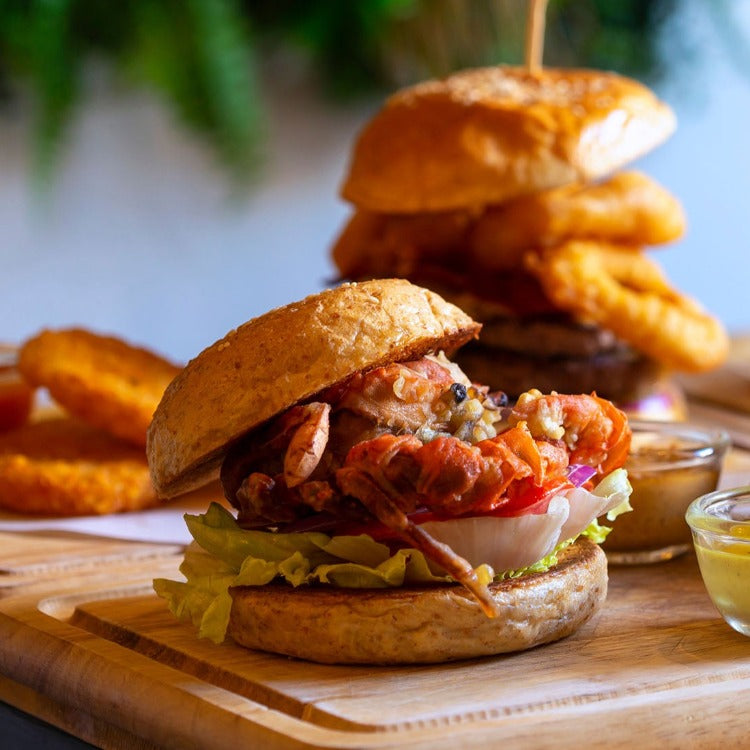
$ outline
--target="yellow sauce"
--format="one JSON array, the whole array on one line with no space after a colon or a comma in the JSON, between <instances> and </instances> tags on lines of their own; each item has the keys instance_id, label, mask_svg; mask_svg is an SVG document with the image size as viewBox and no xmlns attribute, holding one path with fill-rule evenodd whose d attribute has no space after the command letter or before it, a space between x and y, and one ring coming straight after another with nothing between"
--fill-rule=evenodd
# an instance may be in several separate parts
<instances>
[{"instance_id":1,"label":"yellow sauce","mask_svg":"<svg viewBox=\"0 0 750 750\"><path fill-rule=\"evenodd\" d=\"M750 543L737 541L724 544L718 548L708 548L696 542L695 549L700 568L706 587L713 602L724 618L736 630L750 636Z\"/></svg>"}]
</instances>

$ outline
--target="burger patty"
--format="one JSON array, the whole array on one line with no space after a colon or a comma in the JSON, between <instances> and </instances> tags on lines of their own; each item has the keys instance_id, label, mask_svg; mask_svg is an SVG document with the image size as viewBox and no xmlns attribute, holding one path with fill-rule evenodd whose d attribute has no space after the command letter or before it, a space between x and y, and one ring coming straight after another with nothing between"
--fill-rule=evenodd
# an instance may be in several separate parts
<instances>
[{"instance_id":1,"label":"burger patty","mask_svg":"<svg viewBox=\"0 0 750 750\"><path fill-rule=\"evenodd\" d=\"M596 391L598 395L619 403L627 403L646 395L663 377L663 370L656 362L623 347L574 356L563 354L546 354L543 350L526 352L487 346L476 342L466 345L453 359L475 380L488 383L491 388L502 389L512 399L531 388L537 388L543 392L586 393Z\"/></svg>"},{"instance_id":2,"label":"burger patty","mask_svg":"<svg viewBox=\"0 0 750 750\"><path fill-rule=\"evenodd\" d=\"M583 393L594 392L617 403L631 403L648 394L664 379L664 368L656 362L635 350L606 329L578 321L568 314L553 308L534 281L523 273L504 273L501 284L498 275L476 275L484 280L477 290L466 291L467 277L457 282L458 277L441 279L435 284L435 269L428 265L422 272L430 277L441 295L466 311L483 325L479 340L465 344L453 358L472 380L486 384L493 390L503 391L512 399L534 387L544 392ZM491 289L497 289L497 295L492 297Z\"/></svg>"},{"instance_id":3,"label":"burger patty","mask_svg":"<svg viewBox=\"0 0 750 750\"><path fill-rule=\"evenodd\" d=\"M563 313L549 313L538 315L519 317L509 315L490 318L484 322L480 341L483 347L508 351L544 359L557 357L572 358L591 358L600 355L622 358L632 358L633 354L631 349L617 338L612 332L593 325L581 324Z\"/></svg>"}]
</instances>

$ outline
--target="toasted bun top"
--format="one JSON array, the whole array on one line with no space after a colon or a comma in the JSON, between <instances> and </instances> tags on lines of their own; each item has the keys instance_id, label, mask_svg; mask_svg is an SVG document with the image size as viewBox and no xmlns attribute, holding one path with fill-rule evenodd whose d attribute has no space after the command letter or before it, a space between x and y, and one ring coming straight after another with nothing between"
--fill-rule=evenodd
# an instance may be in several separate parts
<instances>
[{"instance_id":1,"label":"toasted bun top","mask_svg":"<svg viewBox=\"0 0 750 750\"><path fill-rule=\"evenodd\" d=\"M215 477L230 443L277 414L357 372L391 362L409 360L440 349L449 353L479 333L479 324L434 293L398 278L342 285L272 311L250 321L232 331L194 358L166 389L148 431L147 452L154 486L159 494L168 498L200 485Z\"/></svg>"},{"instance_id":2,"label":"toasted bun top","mask_svg":"<svg viewBox=\"0 0 750 750\"><path fill-rule=\"evenodd\" d=\"M592 70L544 68L538 71L502 66L462 71L443 80L428 81L403 90L392 96L358 136L341 196L361 208L388 213L431 211L496 204L520 195L576 181L587 181L605 176L652 149L671 135L677 124L672 110L642 84L616 74Z\"/></svg>"},{"instance_id":3,"label":"toasted bun top","mask_svg":"<svg viewBox=\"0 0 750 750\"><path fill-rule=\"evenodd\" d=\"M606 597L608 580L606 555L597 545L582 537L559 553L557 565L546 572L510 578L489 585L499 612L496 618L488 618L472 595L460 585L366 589L277 585L236 587L230 590L233 598L228 632L239 645L323 663L350 664L404 664L445 662L524 650L573 634L600 609Z\"/></svg>"}]
</instances>

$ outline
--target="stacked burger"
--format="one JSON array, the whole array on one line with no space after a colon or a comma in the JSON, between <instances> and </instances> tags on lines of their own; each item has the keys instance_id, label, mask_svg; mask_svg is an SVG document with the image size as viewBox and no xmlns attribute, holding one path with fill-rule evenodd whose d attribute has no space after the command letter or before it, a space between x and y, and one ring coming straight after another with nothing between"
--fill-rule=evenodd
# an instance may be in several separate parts
<instances>
[{"instance_id":1,"label":"stacked burger","mask_svg":"<svg viewBox=\"0 0 750 750\"><path fill-rule=\"evenodd\" d=\"M685 218L677 199L645 174L621 169L667 139L675 130L675 114L644 85L623 76L599 71L494 67L464 71L442 80L428 81L394 94L364 128L356 142L341 193L355 208L333 247L333 258L342 279L400 276L438 291L483 323L482 337L463 348L457 359L470 375L514 397L532 387L569 393L595 391L641 417L678 418L683 415L684 402L669 378L674 371L697 372L716 368L727 356L728 338L720 322L674 288L646 250L678 239L685 232Z\"/></svg>"}]
</instances>

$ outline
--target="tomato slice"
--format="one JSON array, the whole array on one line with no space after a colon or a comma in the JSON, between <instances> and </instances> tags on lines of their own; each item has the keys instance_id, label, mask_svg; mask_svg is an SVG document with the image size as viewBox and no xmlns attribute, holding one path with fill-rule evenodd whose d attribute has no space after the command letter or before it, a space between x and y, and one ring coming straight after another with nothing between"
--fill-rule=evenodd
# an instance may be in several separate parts
<instances>
[{"instance_id":1,"label":"tomato slice","mask_svg":"<svg viewBox=\"0 0 750 750\"><path fill-rule=\"evenodd\" d=\"M5 370L0 367L0 430L8 430L19 427L27 422L33 406L34 392L33 388L24 382L16 370Z\"/></svg>"},{"instance_id":2,"label":"tomato slice","mask_svg":"<svg viewBox=\"0 0 750 750\"><path fill-rule=\"evenodd\" d=\"M530 514L546 514L551 499L560 491L575 487L567 478L559 478L547 482L540 486L534 485L532 481L520 481L514 485L501 503L491 510L478 513L469 513L462 516L453 516L423 508L406 515L412 522L418 525L431 521L448 521L466 517L513 517ZM367 534L377 541L386 541L400 538L398 534L378 521L370 522L353 522L341 524L327 532L338 535L354 535Z\"/></svg>"},{"instance_id":3,"label":"tomato slice","mask_svg":"<svg viewBox=\"0 0 750 750\"><path fill-rule=\"evenodd\" d=\"M504 502L494 510L489 512L489 515L504 517L510 517L528 514L541 514L546 512L550 501L554 495L562 490L574 487L572 483L565 477L547 482L540 486L534 485L530 479L521 480L510 487Z\"/></svg>"}]
</instances>

